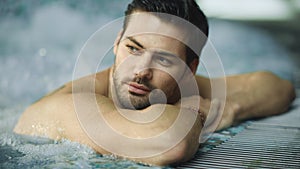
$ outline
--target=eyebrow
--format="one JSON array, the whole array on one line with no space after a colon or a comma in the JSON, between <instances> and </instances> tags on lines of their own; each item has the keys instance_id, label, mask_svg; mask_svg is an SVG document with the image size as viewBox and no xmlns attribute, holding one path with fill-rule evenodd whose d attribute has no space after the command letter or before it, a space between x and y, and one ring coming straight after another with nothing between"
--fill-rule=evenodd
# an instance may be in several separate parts
<instances>
[{"instance_id":1,"label":"eyebrow","mask_svg":"<svg viewBox=\"0 0 300 169\"><path fill-rule=\"evenodd\" d=\"M172 53L167 52L163 51L156 51L155 53L159 55L163 55L169 57L178 57L178 56Z\"/></svg>"},{"instance_id":2,"label":"eyebrow","mask_svg":"<svg viewBox=\"0 0 300 169\"><path fill-rule=\"evenodd\" d=\"M143 49L145 49L143 45L138 42L135 38L128 36L127 39L128 39L134 43L138 46Z\"/></svg>"},{"instance_id":3,"label":"eyebrow","mask_svg":"<svg viewBox=\"0 0 300 169\"><path fill-rule=\"evenodd\" d=\"M146 48L133 37L131 36L129 36L125 37L135 44L141 48L144 49ZM178 56L172 53L167 52L163 51L157 51L155 52L156 54L163 55L169 57L178 57Z\"/></svg>"}]
</instances>

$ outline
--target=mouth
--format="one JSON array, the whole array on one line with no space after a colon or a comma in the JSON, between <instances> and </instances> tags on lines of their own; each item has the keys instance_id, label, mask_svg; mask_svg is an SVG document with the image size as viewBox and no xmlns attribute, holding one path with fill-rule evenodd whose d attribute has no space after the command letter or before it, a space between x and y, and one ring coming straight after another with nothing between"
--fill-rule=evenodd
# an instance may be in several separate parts
<instances>
[{"instance_id":1,"label":"mouth","mask_svg":"<svg viewBox=\"0 0 300 169\"><path fill-rule=\"evenodd\" d=\"M131 83L128 83L128 91L131 93L139 95L145 95L149 93L151 91L147 86L133 82L129 82Z\"/></svg>"}]
</instances>

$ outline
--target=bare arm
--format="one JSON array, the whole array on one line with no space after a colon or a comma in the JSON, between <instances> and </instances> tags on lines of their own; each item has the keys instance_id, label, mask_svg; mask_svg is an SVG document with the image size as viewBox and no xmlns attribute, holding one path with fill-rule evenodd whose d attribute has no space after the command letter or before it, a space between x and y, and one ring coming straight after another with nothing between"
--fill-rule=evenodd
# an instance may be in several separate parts
<instances>
[{"instance_id":1,"label":"bare arm","mask_svg":"<svg viewBox=\"0 0 300 169\"><path fill-rule=\"evenodd\" d=\"M295 97L295 91L292 85L289 81L284 80L269 72L255 72L251 73L226 77L227 89L227 93L225 109L221 125L218 127L221 129L229 126L240 121L253 118L259 118L279 114L285 112L293 101ZM198 83L200 92L203 97L209 100L211 99L210 92L210 80L204 77L198 76L196 78Z\"/></svg>"},{"instance_id":2,"label":"bare arm","mask_svg":"<svg viewBox=\"0 0 300 169\"><path fill-rule=\"evenodd\" d=\"M179 112L179 108L171 105L166 105L166 108L162 115L156 120L150 123L144 124L137 124L128 120L119 114L111 100L103 95L92 93L93 89L84 86L91 80L93 84L95 82L88 77L82 81L80 80L74 83L82 83L75 93L72 93L72 83L69 83L55 92L48 95L32 105L24 112L14 130L17 133L22 134L48 137L56 140L58 139L65 138L84 144L88 145L93 148L98 152L102 154L109 154L114 153L106 150L89 137L82 127L77 117L76 111L74 107L74 97L80 98L81 102L80 107L86 111L87 118L99 110L94 110L95 106L92 101L96 98L97 103L101 110L101 112L110 125L119 132L129 137L136 138L146 138L160 134L171 126L174 122ZM196 121L192 128L182 140L172 148L166 151L164 142L165 144L174 138L179 136L175 133L171 133L164 139L142 147L142 151L147 152L155 149L162 150L161 153L150 157L136 158L129 158L134 160L157 165L162 165L178 163L190 159L197 150L199 144L198 140L202 125L199 117L196 113ZM156 104L144 110L144 111L160 109L161 105ZM104 137L113 144L114 144L112 136L107 132ZM139 147L133 147L132 150L137 150Z\"/></svg>"}]
</instances>

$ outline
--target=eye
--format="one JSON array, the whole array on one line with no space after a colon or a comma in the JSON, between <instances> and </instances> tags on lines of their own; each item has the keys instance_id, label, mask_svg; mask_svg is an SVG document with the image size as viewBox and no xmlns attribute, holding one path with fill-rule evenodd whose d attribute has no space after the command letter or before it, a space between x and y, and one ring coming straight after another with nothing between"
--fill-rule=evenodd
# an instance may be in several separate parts
<instances>
[{"instance_id":1,"label":"eye","mask_svg":"<svg viewBox=\"0 0 300 169\"><path fill-rule=\"evenodd\" d=\"M126 45L127 48L129 52L130 53L134 55L139 55L143 52L141 50L131 45Z\"/></svg>"},{"instance_id":2,"label":"eye","mask_svg":"<svg viewBox=\"0 0 300 169\"><path fill-rule=\"evenodd\" d=\"M156 59L161 65L166 66L171 66L172 64L172 62L168 59L162 56L157 56Z\"/></svg>"}]
</instances>

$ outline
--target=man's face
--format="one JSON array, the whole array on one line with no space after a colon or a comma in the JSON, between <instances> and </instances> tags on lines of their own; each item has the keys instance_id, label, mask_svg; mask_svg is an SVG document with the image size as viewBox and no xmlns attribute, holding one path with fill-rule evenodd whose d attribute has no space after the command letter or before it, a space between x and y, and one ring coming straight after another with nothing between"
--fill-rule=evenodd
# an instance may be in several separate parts
<instances>
[{"instance_id":1,"label":"man's face","mask_svg":"<svg viewBox=\"0 0 300 169\"><path fill-rule=\"evenodd\" d=\"M142 109L156 103L176 103L180 98L180 93L178 83L183 77L187 67L185 63L186 58L185 53L185 46L179 41L175 39L179 32L174 25L166 23L154 16L149 14L146 21L152 22L158 26L153 28L158 31L156 33L152 31L149 33L140 31L146 29L149 24L142 24L145 22L145 18L134 18L130 19L128 26L120 39L117 40L118 42L114 49L116 57L113 72L113 89L116 95L118 102L125 108ZM159 34L159 29L168 29L173 37L164 36Z\"/></svg>"}]
</instances>

